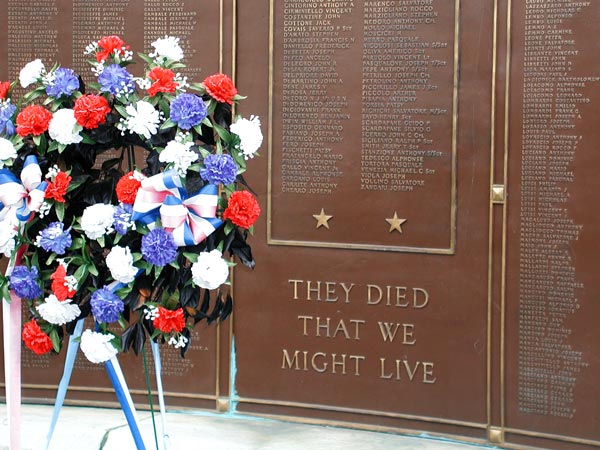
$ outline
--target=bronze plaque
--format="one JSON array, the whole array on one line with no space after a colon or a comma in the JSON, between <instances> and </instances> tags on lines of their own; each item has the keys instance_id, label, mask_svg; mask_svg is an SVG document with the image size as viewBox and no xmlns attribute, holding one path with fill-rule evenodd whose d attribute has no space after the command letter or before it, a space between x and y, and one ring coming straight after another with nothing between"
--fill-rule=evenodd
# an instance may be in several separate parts
<instances>
[{"instance_id":1,"label":"bronze plaque","mask_svg":"<svg viewBox=\"0 0 600 450\"><path fill-rule=\"evenodd\" d=\"M600 64L596 57L600 48L593 36L597 29L600 5L594 2L517 2L512 12L513 22L512 68L510 81L509 166L510 201L508 211L508 227L509 233L507 295L506 426L512 440L522 444L537 442L544 447L554 440L553 448L575 449L600 446L600 404L597 400L600 365L597 357L600 334L596 319L600 313L597 256L600 249L600 214L593 199L600 186L596 168L600 162L597 151L600 134L597 111L600 103Z\"/></svg>"},{"instance_id":2,"label":"bronze plaque","mask_svg":"<svg viewBox=\"0 0 600 450\"><path fill-rule=\"evenodd\" d=\"M396 428L458 434L483 441L487 434L487 356L489 163L491 60L479 58L491 49L493 35L477 31L481 23L491 26L493 15L487 4L471 1L316 1L283 0L261 5L239 5L241 15L258 28L271 28L271 53L260 36L248 30L240 38L238 61L240 89L255 93L241 113L259 111L270 120L268 161L251 161L262 166L262 173L248 172L251 183L269 203L268 213L254 231L257 236L267 235L267 240L253 247L258 264L254 272L236 271L236 339L238 412L266 415L301 416L333 423L352 422L375 429ZM249 79L242 75L258 64L268 66L272 78ZM263 46L263 54L250 50Z\"/></svg>"},{"instance_id":3,"label":"bronze plaque","mask_svg":"<svg viewBox=\"0 0 600 450\"><path fill-rule=\"evenodd\" d=\"M23 65L35 58L41 58L48 68L56 61L65 67L71 67L86 80L92 80L93 76L84 51L88 44L110 34L121 35L134 52L152 52L151 42L166 35L178 36L186 56L184 74L192 81L201 82L203 78L215 72L232 70L232 7L214 2L201 2L186 0L117 0L96 1L78 0L38 0L24 1L8 0L5 13L0 20L1 37L0 56L4 62L0 67L1 80L16 79ZM218 407L221 396L228 396L229 378L229 324L207 327L201 324L193 333L192 346L185 359L181 359L179 351L171 347L162 347L163 380L168 406ZM85 404L117 403L103 365L93 365L79 354L66 401ZM23 346L23 396L51 402L62 373L62 364L54 360L65 357L46 355L39 358ZM141 358L123 354L120 359L130 389L141 404L147 405L146 382ZM139 62L133 71L138 74L143 70L143 64ZM152 378L153 362L150 352L148 362Z\"/></svg>"},{"instance_id":4,"label":"bronze plaque","mask_svg":"<svg viewBox=\"0 0 600 450\"><path fill-rule=\"evenodd\" d=\"M271 1L273 17L271 28L274 44L269 64L272 70L270 98L270 126L269 171L268 243L273 244L341 248L353 248L434 253L454 253L456 197L457 92L459 51L459 0L443 2L408 3L398 2L317 2L313 6L301 1ZM399 233L376 232L386 227L386 220ZM324 234L321 225L330 230Z\"/></svg>"}]
</instances>

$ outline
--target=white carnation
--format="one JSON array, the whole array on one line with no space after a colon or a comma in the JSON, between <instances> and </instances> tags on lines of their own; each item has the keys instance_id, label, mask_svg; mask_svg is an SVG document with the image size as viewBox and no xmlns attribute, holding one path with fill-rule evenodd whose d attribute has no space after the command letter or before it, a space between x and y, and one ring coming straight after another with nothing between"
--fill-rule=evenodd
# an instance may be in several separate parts
<instances>
[{"instance_id":1,"label":"white carnation","mask_svg":"<svg viewBox=\"0 0 600 450\"><path fill-rule=\"evenodd\" d=\"M234 123L230 125L230 131L239 136L241 142L240 147L245 159L251 159L262 144L263 138L259 116L251 116L249 120L244 118L238 117Z\"/></svg>"},{"instance_id":2,"label":"white carnation","mask_svg":"<svg viewBox=\"0 0 600 450\"><path fill-rule=\"evenodd\" d=\"M45 70L44 64L40 59L36 59L26 64L24 68L20 72L19 77L20 83L23 88L26 88L30 85L38 81L41 77Z\"/></svg>"},{"instance_id":3,"label":"white carnation","mask_svg":"<svg viewBox=\"0 0 600 450\"><path fill-rule=\"evenodd\" d=\"M161 152L159 156L159 161L172 164L181 176L185 176L186 173L190 165L194 163L198 158L198 154L189 148L193 147L193 142L182 143L175 140L169 142L165 148Z\"/></svg>"},{"instance_id":4,"label":"white carnation","mask_svg":"<svg viewBox=\"0 0 600 450\"><path fill-rule=\"evenodd\" d=\"M129 247L114 246L106 258L106 263L114 280L124 283L128 283L134 280L139 269L133 266L133 257L129 248Z\"/></svg>"},{"instance_id":5,"label":"white carnation","mask_svg":"<svg viewBox=\"0 0 600 450\"><path fill-rule=\"evenodd\" d=\"M85 209L80 220L81 227L89 239L97 239L108 233L113 231L112 226L114 222L114 208L112 205L104 204L94 204Z\"/></svg>"},{"instance_id":6,"label":"white carnation","mask_svg":"<svg viewBox=\"0 0 600 450\"><path fill-rule=\"evenodd\" d=\"M152 57L163 57L169 59L173 61L180 61L184 56L183 51L179 44L180 39L175 37L169 36L165 36L165 38L159 39L151 44L155 51L149 55Z\"/></svg>"},{"instance_id":7,"label":"white carnation","mask_svg":"<svg viewBox=\"0 0 600 450\"><path fill-rule=\"evenodd\" d=\"M10 140L0 137L0 168L4 167L5 161L13 159L17 157L17 152L13 144Z\"/></svg>"},{"instance_id":8,"label":"white carnation","mask_svg":"<svg viewBox=\"0 0 600 450\"><path fill-rule=\"evenodd\" d=\"M0 222L0 253L9 258L15 248L15 238L18 232L18 226L19 222L16 216L14 208L5 208L5 215Z\"/></svg>"},{"instance_id":9,"label":"white carnation","mask_svg":"<svg viewBox=\"0 0 600 450\"><path fill-rule=\"evenodd\" d=\"M199 254L198 261L193 264L191 269L193 282L197 286L207 289L215 289L225 282L229 274L229 268L220 251L215 249L210 252L202 252Z\"/></svg>"},{"instance_id":10,"label":"white carnation","mask_svg":"<svg viewBox=\"0 0 600 450\"><path fill-rule=\"evenodd\" d=\"M76 319L81 313L80 308L76 305L71 303L71 298L64 301L59 301L55 295L51 294L46 298L44 303L36 307L43 319L50 323L57 325L63 325Z\"/></svg>"},{"instance_id":11,"label":"white carnation","mask_svg":"<svg viewBox=\"0 0 600 450\"><path fill-rule=\"evenodd\" d=\"M123 120L123 126L132 133L136 133L143 136L147 139L158 132L158 127L161 117L160 113L155 109L153 105L145 101L139 101L135 107L132 103L126 107L126 111L129 116Z\"/></svg>"},{"instance_id":12,"label":"white carnation","mask_svg":"<svg viewBox=\"0 0 600 450\"><path fill-rule=\"evenodd\" d=\"M53 114L53 117L50 122L48 131L51 138L64 145L67 145L81 142L84 138L78 133L83 129L77 122L74 115L74 110L70 109L61 109Z\"/></svg>"},{"instance_id":13,"label":"white carnation","mask_svg":"<svg viewBox=\"0 0 600 450\"><path fill-rule=\"evenodd\" d=\"M81 334L80 347L88 360L93 363L103 363L113 358L118 353L116 348L111 344L111 340L115 337L113 335L94 332L88 329Z\"/></svg>"}]
</instances>

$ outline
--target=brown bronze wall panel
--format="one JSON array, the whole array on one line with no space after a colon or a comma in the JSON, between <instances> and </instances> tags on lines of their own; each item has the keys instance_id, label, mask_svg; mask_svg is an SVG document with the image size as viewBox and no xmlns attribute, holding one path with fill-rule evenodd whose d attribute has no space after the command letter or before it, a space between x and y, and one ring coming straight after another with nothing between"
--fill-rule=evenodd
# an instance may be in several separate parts
<instances>
[{"instance_id":1,"label":"brown bronze wall panel","mask_svg":"<svg viewBox=\"0 0 600 450\"><path fill-rule=\"evenodd\" d=\"M253 246L258 264L254 271L236 270L236 320L234 326L236 347L238 410L242 412L292 414L321 419L340 420L443 432L453 427L467 435L486 436L487 348L487 298L490 135L492 3L461 1L459 12L454 2L430 1L432 15L422 15L415 2L393 2L395 6L377 10L375 2L317 2L323 13L293 1L240 5L240 15L253 25L252 30L240 30L238 61L240 90L255 93L245 107L249 113L272 114L270 168L264 159L251 161L262 166L248 177L261 198L271 199L271 214L256 225L255 236L264 236L270 223L271 239ZM421 191L360 190L364 152L391 149L402 157L401 141L369 148L365 135L377 142L400 120L396 108L430 109L447 104L447 115L417 117L433 123L431 135L436 144L422 144L419 151L443 148L443 157L423 160L423 167L435 168ZM409 62L379 70L392 76L376 83L366 76L374 55L366 51L370 24L380 17L388 26L388 38L377 41L410 54L448 63L423 64L437 89L416 89L414 105L401 105L381 96L403 88ZM294 176L313 176L310 161L320 151L344 156L336 161L342 173L331 193L300 193L282 192L285 157L302 159ZM334 44L334 52L324 52L332 66L311 63L308 79L327 79L334 70L343 83L309 83L299 75L294 83L289 67L292 53L285 53L287 27L308 27L293 34L297 42L327 51ZM339 118L341 142L320 141L319 123L333 123L320 112ZM430 248L451 249L452 172L457 173L455 250L440 254L428 253ZM268 82L267 71L257 74L255 69L269 63L268 41L253 29L268 26L272 11L272 86ZM299 145L299 124L310 128L303 136L312 136L312 145ZM394 216L408 220L392 233L386 219ZM388 86L377 96L366 95L370 83ZM297 104L287 103L288 89L302 91ZM452 164L453 122L456 126L456 168ZM338 110L318 108L321 103L332 105L345 97ZM383 123L385 129L367 128L366 120ZM407 30L403 7L416 25ZM328 227L317 226L322 207ZM333 3L339 5L329 20L326 9ZM403 41L427 45L422 48L399 45ZM380 173L401 173L391 166ZM302 146L306 159L293 152ZM436 39L448 45L433 49ZM459 76L455 97L454 68ZM271 91L271 103L262 100ZM309 58L321 61L314 51ZM457 20L461 33L456 41ZM285 118L293 110L294 120ZM393 51L385 59L394 60Z\"/></svg>"},{"instance_id":2,"label":"brown bronze wall panel","mask_svg":"<svg viewBox=\"0 0 600 450\"><path fill-rule=\"evenodd\" d=\"M600 313L597 256L600 249L600 214L595 206L595 194L599 189L597 144L600 138L596 115L600 98L600 64L597 59L600 46L594 37L600 15L600 5L594 2L529 2L513 2L511 14L512 22L509 141L509 232L507 294L506 401L506 426L518 434L521 429L531 443L537 433L550 435L538 444L553 448L588 448L600 446L600 405L597 401L600 364L597 351L600 334L596 319ZM583 442L582 447L570 442Z\"/></svg>"},{"instance_id":3,"label":"brown bronze wall panel","mask_svg":"<svg viewBox=\"0 0 600 450\"><path fill-rule=\"evenodd\" d=\"M184 74L194 81L201 82L204 77L222 69L228 71L232 70L233 21L234 13L232 1L201 2L190 0L110 0L102 1L66 0L40 0L24 1L8 0L2 18L0 54L3 62L0 66L1 80L14 80L25 64L35 58L41 58L48 68L56 61L67 67L71 67L89 81L94 76L83 52L88 44L110 34L121 35L134 51L149 53L153 41L168 34L179 37L186 56L184 61L187 65ZM228 394L229 361L227 357L218 358L218 354L229 349L229 324L225 323L219 328L202 326L193 332L192 348L182 360L177 350L163 346L163 382L168 405L215 408L215 402L220 396ZM23 369L24 397L31 399L51 401L62 372L62 356L36 356L23 347ZM115 403L116 399L102 365L92 365L79 354L67 400L86 403ZM141 358L123 354L120 359L129 386L139 403L147 404L145 377ZM133 70L138 75L144 68L140 62ZM148 362L152 367L152 358L150 353Z\"/></svg>"},{"instance_id":4,"label":"brown bronze wall panel","mask_svg":"<svg viewBox=\"0 0 600 450\"><path fill-rule=\"evenodd\" d=\"M270 64L273 71L271 106L272 138L268 152L271 160L268 239L274 244L447 253L454 252L457 101L459 10L460 2L384 3L376 1L330 3L317 1L315 8L301 1L271 1L273 46ZM398 233L376 232L389 228L390 224L398 229ZM312 211L303 207L307 201L318 209ZM436 209L426 206L435 201Z\"/></svg>"}]
</instances>

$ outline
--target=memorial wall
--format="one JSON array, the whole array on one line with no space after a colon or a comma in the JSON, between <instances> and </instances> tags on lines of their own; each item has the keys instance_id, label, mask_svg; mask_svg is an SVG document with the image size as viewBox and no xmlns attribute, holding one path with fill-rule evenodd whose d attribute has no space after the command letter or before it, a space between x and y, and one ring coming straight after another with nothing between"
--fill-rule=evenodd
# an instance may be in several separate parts
<instances>
[{"instance_id":1,"label":"memorial wall","mask_svg":"<svg viewBox=\"0 0 600 450\"><path fill-rule=\"evenodd\" d=\"M198 79L220 70L233 76L240 92L249 97L238 114L259 114L266 140L247 177L264 210L251 239L256 268L237 267L233 273L234 314L227 323L198 330L185 361L175 352L163 351L168 406L215 409L240 414L387 431L437 435L510 448L589 449L600 447L599 346L600 285L595 271L600 244L600 213L596 207L599 128L596 124L600 92L600 42L595 38L600 4L579 1L443 0L224 0L18 1L8 0L7 14L0 19L0 78L13 79L24 64L37 56L91 75L79 50L106 33L121 34L133 48L147 50L152 41L167 34L181 36L190 77ZM24 349L25 397L50 402L60 375L50 356L38 358ZM104 372L81 359L76 366L71 401L115 402ZM140 359L123 356L127 379L142 405L145 386Z\"/></svg>"}]
</instances>

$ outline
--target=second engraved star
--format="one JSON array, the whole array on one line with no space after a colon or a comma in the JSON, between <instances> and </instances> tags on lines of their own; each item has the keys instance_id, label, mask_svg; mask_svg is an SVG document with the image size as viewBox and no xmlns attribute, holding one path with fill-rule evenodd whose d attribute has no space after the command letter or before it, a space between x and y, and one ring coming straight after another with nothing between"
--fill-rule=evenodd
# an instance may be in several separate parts
<instances>
[{"instance_id":1,"label":"second engraved star","mask_svg":"<svg viewBox=\"0 0 600 450\"><path fill-rule=\"evenodd\" d=\"M322 208L320 214L314 214L313 216L317 221L316 228L321 228L319 227L323 226L329 230L329 226L328 221L334 216L325 214L324 209L325 208Z\"/></svg>"},{"instance_id":2,"label":"second engraved star","mask_svg":"<svg viewBox=\"0 0 600 450\"><path fill-rule=\"evenodd\" d=\"M402 226L407 220L408 219L402 219L398 218L397 212L395 210L393 218L388 218L384 219L390 224L390 227L389 232L392 233L393 231L397 231L402 234L403 233Z\"/></svg>"}]
</instances>

